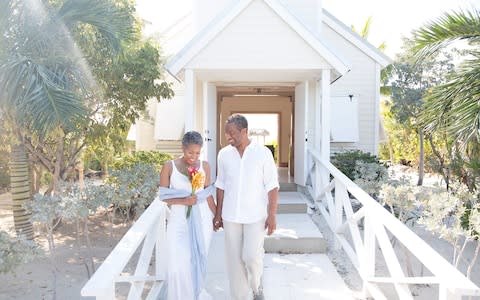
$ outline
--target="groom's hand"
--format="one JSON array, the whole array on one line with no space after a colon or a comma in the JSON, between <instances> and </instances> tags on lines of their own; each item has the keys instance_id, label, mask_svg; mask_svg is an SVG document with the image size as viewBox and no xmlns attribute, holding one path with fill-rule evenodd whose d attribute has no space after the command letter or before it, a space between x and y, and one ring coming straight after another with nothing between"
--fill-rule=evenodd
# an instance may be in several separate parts
<instances>
[{"instance_id":1,"label":"groom's hand","mask_svg":"<svg viewBox=\"0 0 480 300\"><path fill-rule=\"evenodd\" d=\"M223 227L223 224L221 216L214 215L216 216L213 219L213 225L214 231L218 231L219 228Z\"/></svg>"},{"instance_id":2,"label":"groom's hand","mask_svg":"<svg viewBox=\"0 0 480 300\"><path fill-rule=\"evenodd\" d=\"M276 216L273 214L269 214L265 222L265 227L267 230L267 235L271 235L276 229Z\"/></svg>"}]
</instances>

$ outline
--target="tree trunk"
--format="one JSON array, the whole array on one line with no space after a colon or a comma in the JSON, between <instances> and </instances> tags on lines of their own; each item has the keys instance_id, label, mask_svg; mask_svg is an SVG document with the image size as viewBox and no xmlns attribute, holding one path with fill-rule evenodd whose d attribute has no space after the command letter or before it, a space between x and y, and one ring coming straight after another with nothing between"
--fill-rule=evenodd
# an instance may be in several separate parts
<instances>
[{"instance_id":1,"label":"tree trunk","mask_svg":"<svg viewBox=\"0 0 480 300\"><path fill-rule=\"evenodd\" d=\"M108 162L105 160L102 165L103 175L101 176L103 180L104 179L109 177L108 167L109 168Z\"/></svg>"},{"instance_id":2,"label":"tree trunk","mask_svg":"<svg viewBox=\"0 0 480 300\"><path fill-rule=\"evenodd\" d=\"M54 165L55 167L53 175L53 192L54 194L58 194L59 189L60 185L61 175L61 170L63 162L64 156L64 140L63 131L61 135L57 140L57 147L55 164Z\"/></svg>"},{"instance_id":3,"label":"tree trunk","mask_svg":"<svg viewBox=\"0 0 480 300\"><path fill-rule=\"evenodd\" d=\"M78 175L78 179L80 190L81 188L82 192L85 186L84 179L85 178L84 173L84 167L83 162L81 159L80 161L77 165Z\"/></svg>"},{"instance_id":4,"label":"tree trunk","mask_svg":"<svg viewBox=\"0 0 480 300\"><path fill-rule=\"evenodd\" d=\"M25 149L22 144L12 145L10 165L11 188L12 198L12 203L15 231L16 229L17 234L24 234L28 240L33 240L34 236L33 226L30 219L31 213L23 208L24 204L32 201L32 197L30 181L30 177L28 165L28 161Z\"/></svg>"},{"instance_id":5,"label":"tree trunk","mask_svg":"<svg viewBox=\"0 0 480 300\"><path fill-rule=\"evenodd\" d=\"M389 150L389 156L390 162L393 166L394 162L394 151L392 143L389 139L387 143Z\"/></svg>"},{"instance_id":6,"label":"tree trunk","mask_svg":"<svg viewBox=\"0 0 480 300\"><path fill-rule=\"evenodd\" d=\"M422 129L419 129L419 148L420 146L419 153L419 162L418 179L417 186L421 186L423 185L424 173L424 134Z\"/></svg>"},{"instance_id":7,"label":"tree trunk","mask_svg":"<svg viewBox=\"0 0 480 300\"><path fill-rule=\"evenodd\" d=\"M429 135L428 138L432 151L436 157L437 157L440 164L440 169L438 170L441 174L445 182L447 190L449 190L449 180L450 176L449 175L449 171L446 165L445 160L441 154L437 149L433 141L433 139L431 135Z\"/></svg>"}]
</instances>

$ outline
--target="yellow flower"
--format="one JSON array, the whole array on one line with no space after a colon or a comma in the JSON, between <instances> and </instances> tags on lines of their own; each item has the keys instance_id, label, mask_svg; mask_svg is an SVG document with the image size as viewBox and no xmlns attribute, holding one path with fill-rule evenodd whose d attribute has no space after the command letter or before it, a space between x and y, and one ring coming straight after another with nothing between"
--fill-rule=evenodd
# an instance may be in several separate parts
<instances>
[{"instance_id":1,"label":"yellow flower","mask_svg":"<svg viewBox=\"0 0 480 300\"><path fill-rule=\"evenodd\" d=\"M192 177L191 179L192 189L192 194L193 194L198 190L204 186L205 182L205 177L204 173L200 172L196 172Z\"/></svg>"},{"instance_id":2,"label":"yellow flower","mask_svg":"<svg viewBox=\"0 0 480 300\"><path fill-rule=\"evenodd\" d=\"M188 170L189 175L192 187L192 191L191 195L193 196L197 190L202 189L200 188L204 187L205 181L205 174L201 172L196 168L192 167L189 167ZM192 206L190 204L187 209L186 217L188 218L190 215L191 210Z\"/></svg>"}]
</instances>

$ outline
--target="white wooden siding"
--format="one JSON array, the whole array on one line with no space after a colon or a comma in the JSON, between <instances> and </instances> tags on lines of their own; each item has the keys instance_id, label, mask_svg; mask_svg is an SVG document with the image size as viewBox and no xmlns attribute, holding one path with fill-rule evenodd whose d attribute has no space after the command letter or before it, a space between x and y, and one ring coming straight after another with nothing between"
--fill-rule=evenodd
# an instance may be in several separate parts
<instances>
[{"instance_id":1,"label":"white wooden siding","mask_svg":"<svg viewBox=\"0 0 480 300\"><path fill-rule=\"evenodd\" d=\"M212 41L195 57L187 64L187 68L200 69L318 69L329 67L328 63L276 14L262 1L257 0L253 2L236 18Z\"/></svg>"},{"instance_id":2,"label":"white wooden siding","mask_svg":"<svg viewBox=\"0 0 480 300\"><path fill-rule=\"evenodd\" d=\"M175 95L172 99L163 100L156 104L156 112L149 111L150 116L155 118L154 124L154 133L150 138L157 140L178 140L182 138L185 122L185 86L177 82L173 87Z\"/></svg>"},{"instance_id":3,"label":"white wooden siding","mask_svg":"<svg viewBox=\"0 0 480 300\"><path fill-rule=\"evenodd\" d=\"M322 30L322 34L329 42L333 46L338 49L342 49L342 55L350 61L352 67L351 71L335 82L332 86L331 93L332 97L339 96L358 95L359 99L358 108L359 113L358 117L359 135L359 141L355 143L332 143L332 152L336 152L344 150L357 149L373 153L375 152L375 145L376 141L375 136L375 124L376 86L375 82L376 76L376 62L362 51L329 27L325 25Z\"/></svg>"}]
</instances>

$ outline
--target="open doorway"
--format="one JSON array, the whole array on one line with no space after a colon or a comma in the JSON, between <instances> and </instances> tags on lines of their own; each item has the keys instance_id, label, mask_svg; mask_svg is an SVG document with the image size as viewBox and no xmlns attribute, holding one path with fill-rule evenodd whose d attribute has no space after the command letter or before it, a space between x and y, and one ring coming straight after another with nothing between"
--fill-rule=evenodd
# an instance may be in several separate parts
<instances>
[{"instance_id":1,"label":"open doorway","mask_svg":"<svg viewBox=\"0 0 480 300\"><path fill-rule=\"evenodd\" d=\"M217 144L218 150L226 145L224 130L224 122L232 113L239 113L246 116L249 123L249 129L265 129L268 133L259 131L254 139L261 143L272 145L275 140L277 144L273 144L275 157L279 172L281 182L293 182L293 159L292 155L293 129L293 92L277 93L274 95L264 95L240 94L238 91L218 92L217 138L218 142ZM257 118L263 119L257 123ZM263 116L267 116L265 121ZM265 135L264 137L259 134Z\"/></svg>"},{"instance_id":2,"label":"open doorway","mask_svg":"<svg viewBox=\"0 0 480 300\"><path fill-rule=\"evenodd\" d=\"M243 115L246 117L249 125L249 138L254 141L258 144L264 145L270 149L277 165L279 164L279 123L280 119L278 113L244 113Z\"/></svg>"}]
</instances>

